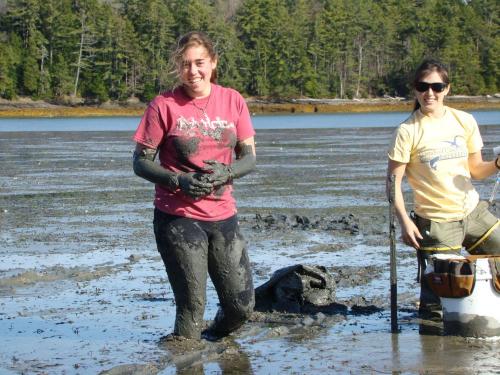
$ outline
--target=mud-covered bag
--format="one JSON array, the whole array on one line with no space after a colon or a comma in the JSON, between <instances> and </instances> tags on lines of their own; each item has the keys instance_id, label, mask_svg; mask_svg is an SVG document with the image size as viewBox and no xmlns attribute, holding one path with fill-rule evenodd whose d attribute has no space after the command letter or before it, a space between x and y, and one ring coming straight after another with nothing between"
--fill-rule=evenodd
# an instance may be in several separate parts
<instances>
[{"instance_id":1,"label":"mud-covered bag","mask_svg":"<svg viewBox=\"0 0 500 375\"><path fill-rule=\"evenodd\" d=\"M299 264L280 269L274 272L270 280L255 289L255 310L260 311L273 311L295 313L302 313L313 307L326 306L332 304L335 298L335 280L328 272L325 267L317 265L303 265Z\"/></svg>"},{"instance_id":2,"label":"mud-covered bag","mask_svg":"<svg viewBox=\"0 0 500 375\"><path fill-rule=\"evenodd\" d=\"M452 298L462 298L471 295L474 289L475 283L475 262L469 259L463 258L450 258L444 259L432 257L424 276L428 285L439 297Z\"/></svg>"}]
</instances>

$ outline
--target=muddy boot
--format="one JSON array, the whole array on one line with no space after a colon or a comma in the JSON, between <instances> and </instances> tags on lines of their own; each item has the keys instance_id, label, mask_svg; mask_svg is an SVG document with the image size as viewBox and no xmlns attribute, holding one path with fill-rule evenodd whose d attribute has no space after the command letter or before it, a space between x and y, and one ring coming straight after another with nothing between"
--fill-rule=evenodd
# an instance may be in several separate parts
<instances>
[{"instance_id":1,"label":"muddy boot","mask_svg":"<svg viewBox=\"0 0 500 375\"><path fill-rule=\"evenodd\" d=\"M418 313L420 318L423 319L437 321L441 321L443 317L443 315L442 308L440 304L423 304L421 303L419 307Z\"/></svg>"},{"instance_id":2,"label":"muddy boot","mask_svg":"<svg viewBox=\"0 0 500 375\"><path fill-rule=\"evenodd\" d=\"M440 298L434 292L429 285L426 278L424 276L425 270L429 261L430 253L419 251L417 255L419 258L419 272L420 290L420 294L418 314L421 319L437 321L442 321L442 308Z\"/></svg>"},{"instance_id":3,"label":"muddy boot","mask_svg":"<svg viewBox=\"0 0 500 375\"><path fill-rule=\"evenodd\" d=\"M443 316L442 308L441 304L440 299L430 288L427 284L426 280L422 278L421 282L421 286L420 299L418 313L420 318L423 319L437 321L441 321Z\"/></svg>"},{"instance_id":4,"label":"muddy boot","mask_svg":"<svg viewBox=\"0 0 500 375\"><path fill-rule=\"evenodd\" d=\"M220 341L221 340L225 337L229 335L232 331L228 330L220 330L215 327L213 325L208 328L202 331L201 336L201 338L207 341L214 342Z\"/></svg>"},{"instance_id":5,"label":"muddy boot","mask_svg":"<svg viewBox=\"0 0 500 375\"><path fill-rule=\"evenodd\" d=\"M201 332L201 338L207 341L214 342L216 342L220 340L226 336L228 334L226 334L219 332L216 331L212 329L207 329Z\"/></svg>"},{"instance_id":6,"label":"muddy boot","mask_svg":"<svg viewBox=\"0 0 500 375\"><path fill-rule=\"evenodd\" d=\"M248 306L234 306L225 313L221 307L219 309L212 324L206 329L202 331L201 336L204 339L208 341L217 341L223 338L239 328L248 320L252 312L253 306L253 302Z\"/></svg>"}]
</instances>

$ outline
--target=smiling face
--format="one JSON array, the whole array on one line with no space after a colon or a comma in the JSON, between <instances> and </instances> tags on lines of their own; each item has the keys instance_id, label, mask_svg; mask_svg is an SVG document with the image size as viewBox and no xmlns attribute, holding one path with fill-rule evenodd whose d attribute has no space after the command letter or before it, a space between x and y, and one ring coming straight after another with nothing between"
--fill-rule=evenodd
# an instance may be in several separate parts
<instances>
[{"instance_id":1,"label":"smiling face","mask_svg":"<svg viewBox=\"0 0 500 375\"><path fill-rule=\"evenodd\" d=\"M441 117L444 112L444 97L449 93L450 86L448 85L443 92L436 92L430 86L426 91L422 92L415 90L415 95L420 105L420 109L423 114L433 117ZM444 82L440 74L436 71L432 71L427 74L423 76L419 80L419 82L432 83L442 83Z\"/></svg>"},{"instance_id":2,"label":"smiling face","mask_svg":"<svg viewBox=\"0 0 500 375\"><path fill-rule=\"evenodd\" d=\"M178 64L178 71L181 82L187 94L193 98L202 98L207 96L210 94L211 86L211 78L217 64L217 59L211 58L206 48L201 45L194 45L187 48L183 54L182 59Z\"/></svg>"}]
</instances>

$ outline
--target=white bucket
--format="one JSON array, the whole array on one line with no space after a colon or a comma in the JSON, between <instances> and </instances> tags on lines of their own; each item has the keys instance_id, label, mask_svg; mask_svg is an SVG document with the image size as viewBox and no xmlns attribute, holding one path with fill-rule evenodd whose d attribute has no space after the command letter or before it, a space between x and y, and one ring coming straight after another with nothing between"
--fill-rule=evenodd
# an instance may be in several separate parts
<instances>
[{"instance_id":1,"label":"white bucket","mask_svg":"<svg viewBox=\"0 0 500 375\"><path fill-rule=\"evenodd\" d=\"M500 295L494 288L492 282L492 276L487 258L476 259L476 276L474 289L471 295L463 298L447 298L441 297L441 302L443 309L443 316L444 330L446 334L456 334L469 337L483 337L500 336Z\"/></svg>"}]
</instances>

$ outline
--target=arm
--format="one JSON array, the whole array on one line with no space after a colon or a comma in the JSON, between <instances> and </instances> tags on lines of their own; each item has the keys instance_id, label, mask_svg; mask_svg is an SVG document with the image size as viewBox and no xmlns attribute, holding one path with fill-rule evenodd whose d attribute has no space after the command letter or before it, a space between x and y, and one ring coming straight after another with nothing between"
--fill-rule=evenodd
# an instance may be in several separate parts
<instances>
[{"instance_id":1,"label":"arm","mask_svg":"<svg viewBox=\"0 0 500 375\"><path fill-rule=\"evenodd\" d=\"M394 161L389 158L386 183L386 191L388 198L391 186L390 181L390 176L394 175L395 177L394 207L396 212L397 217L401 227L401 235L404 243L417 249L420 247L418 240L423 239L417 227L407 214L401 187L403 176L404 176L407 164Z\"/></svg>"},{"instance_id":2,"label":"arm","mask_svg":"<svg viewBox=\"0 0 500 375\"><path fill-rule=\"evenodd\" d=\"M499 171L496 164L497 160L489 161L485 161L482 159L482 155L481 151L477 151L479 152L469 154L468 161L469 168L472 179L480 180L488 177Z\"/></svg>"},{"instance_id":3,"label":"arm","mask_svg":"<svg viewBox=\"0 0 500 375\"><path fill-rule=\"evenodd\" d=\"M136 175L156 184L159 184L166 187L171 191L175 191L179 185L177 174L167 170L154 162L157 153L156 149L149 148L141 144L137 143L134 153L133 160L133 169Z\"/></svg>"},{"instance_id":4,"label":"arm","mask_svg":"<svg viewBox=\"0 0 500 375\"><path fill-rule=\"evenodd\" d=\"M254 170L256 166L256 157L254 136L238 142L235 148L236 156L236 160L229 166L214 160L206 160L205 162L207 166L205 168L209 173L206 178L210 182L216 187L224 184L233 179L242 177Z\"/></svg>"},{"instance_id":5,"label":"arm","mask_svg":"<svg viewBox=\"0 0 500 375\"><path fill-rule=\"evenodd\" d=\"M238 142L235 150L236 154L236 160L231 166L233 173L233 178L239 178L244 176L248 174L254 170L256 166L256 157L255 144L254 137L252 137L239 142Z\"/></svg>"},{"instance_id":6,"label":"arm","mask_svg":"<svg viewBox=\"0 0 500 375\"><path fill-rule=\"evenodd\" d=\"M194 172L177 174L166 169L154 162L155 157L157 153L156 149L149 148L141 144L136 144L133 160L133 167L135 174L153 183L164 186L169 190L173 192L179 187L186 195L196 199L210 194L213 188L213 184L199 180L199 173Z\"/></svg>"}]
</instances>

